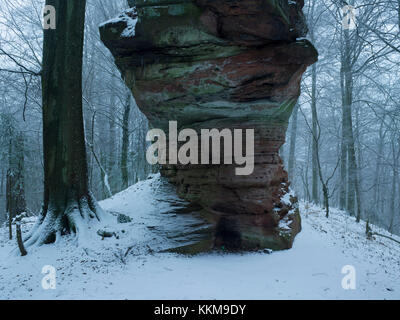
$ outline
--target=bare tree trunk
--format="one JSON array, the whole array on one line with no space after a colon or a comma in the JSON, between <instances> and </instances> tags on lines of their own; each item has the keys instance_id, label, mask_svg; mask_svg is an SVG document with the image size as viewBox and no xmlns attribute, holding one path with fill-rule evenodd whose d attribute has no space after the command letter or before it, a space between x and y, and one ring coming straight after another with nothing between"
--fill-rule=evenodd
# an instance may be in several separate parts
<instances>
[{"instance_id":1,"label":"bare tree trunk","mask_svg":"<svg viewBox=\"0 0 400 320\"><path fill-rule=\"evenodd\" d=\"M391 233L393 233L395 213L396 211L396 197L399 193L395 191L398 183L398 162L400 155L400 150L398 151L397 151L394 134L391 140L391 142L393 160L392 167L392 182L391 191L390 212L390 222L388 230Z\"/></svg>"},{"instance_id":2,"label":"bare tree trunk","mask_svg":"<svg viewBox=\"0 0 400 320\"><path fill-rule=\"evenodd\" d=\"M295 152L296 146L297 130L298 114L298 110L299 106L297 103L294 108L292 118L292 122L290 136L290 147L289 151L288 168L289 180L292 181L295 175L294 169L295 165Z\"/></svg>"},{"instance_id":3,"label":"bare tree trunk","mask_svg":"<svg viewBox=\"0 0 400 320\"><path fill-rule=\"evenodd\" d=\"M0 202L1 200L1 199L4 195L4 204L6 201L6 193L4 189L5 184L5 180L6 174L4 166L1 171L0 189ZM8 216L7 210L3 211L5 212L4 221L7 221ZM3 219L3 217L0 217L0 223L2 223Z\"/></svg>"},{"instance_id":4,"label":"bare tree trunk","mask_svg":"<svg viewBox=\"0 0 400 320\"><path fill-rule=\"evenodd\" d=\"M376 158L376 165L374 181L374 186L373 207L373 211L372 216L368 215L368 221L371 221L372 223L376 223L376 214L379 210L379 205L381 192L380 187L381 183L381 179L382 163L381 159L383 155L384 139L385 141L386 132L387 131L383 132L384 121L382 120L380 125L379 134L378 150Z\"/></svg>"},{"instance_id":5,"label":"bare tree trunk","mask_svg":"<svg viewBox=\"0 0 400 320\"><path fill-rule=\"evenodd\" d=\"M312 148L312 140L311 142L312 137L310 137L310 141L308 141L307 146L308 144L307 153L306 169L305 171L304 180L303 182L305 187L306 193L305 191L307 201L311 201L311 197L309 185L309 172L310 154L311 153L310 151Z\"/></svg>"},{"instance_id":6,"label":"bare tree trunk","mask_svg":"<svg viewBox=\"0 0 400 320\"><path fill-rule=\"evenodd\" d=\"M29 237L27 244L42 244L54 242L58 236L72 232L78 234L85 225L89 219L96 218L100 220L97 204L89 191L88 182L88 172L83 119L82 108L82 71L84 28L86 0L47 0L45 5L51 5L56 9L57 17L57 24L56 29L44 30L42 84L43 114L44 183L44 204L38 223Z\"/></svg>"},{"instance_id":7,"label":"bare tree trunk","mask_svg":"<svg viewBox=\"0 0 400 320\"><path fill-rule=\"evenodd\" d=\"M12 194L11 187L12 183L11 178L12 180L12 175L11 170L8 170L7 172L6 191L6 210L8 221L9 234L9 238L11 241L13 236L12 227L12 222L13 216L10 207L11 202L12 202L11 198Z\"/></svg>"},{"instance_id":8,"label":"bare tree trunk","mask_svg":"<svg viewBox=\"0 0 400 320\"><path fill-rule=\"evenodd\" d=\"M348 210L351 215L355 215L355 206L357 201L357 208L360 208L359 197L358 172L355 150L354 142L353 127L351 115L351 111L350 107L347 113L348 120L347 121L348 126L347 130L348 138L347 137L348 145L348 151L349 159L348 157L349 165L348 167L349 171L349 180L348 201ZM357 222L361 221L360 220L360 213L357 214Z\"/></svg>"},{"instance_id":9,"label":"bare tree trunk","mask_svg":"<svg viewBox=\"0 0 400 320\"><path fill-rule=\"evenodd\" d=\"M341 150L341 156L340 177L339 202L339 207L342 211L346 208L347 188L347 146L345 140L345 114L343 106L342 108L342 129Z\"/></svg>"},{"instance_id":10,"label":"bare tree trunk","mask_svg":"<svg viewBox=\"0 0 400 320\"><path fill-rule=\"evenodd\" d=\"M317 77L316 64L312 64L312 94L311 99L312 121L312 134L313 138L312 143L312 201L315 203L319 203L318 188L318 170L317 157L318 141L316 138L318 134L317 121L316 90L316 83Z\"/></svg>"},{"instance_id":11,"label":"bare tree trunk","mask_svg":"<svg viewBox=\"0 0 400 320\"><path fill-rule=\"evenodd\" d=\"M1 173L0 188L0 195L3 196L4 188L4 183L5 173L5 169L3 166Z\"/></svg>"},{"instance_id":12,"label":"bare tree trunk","mask_svg":"<svg viewBox=\"0 0 400 320\"><path fill-rule=\"evenodd\" d=\"M115 76L116 75L112 74L111 87L111 92L109 104L108 130L109 134L108 136L107 155L107 159L105 167L106 172L108 172L110 176L109 175L110 187L112 193L119 189L119 182L115 173L116 168L117 151L118 149L116 144L117 140L116 127L116 107L117 109L116 100L116 93L115 95L116 87L116 83Z\"/></svg>"},{"instance_id":13,"label":"bare tree trunk","mask_svg":"<svg viewBox=\"0 0 400 320\"><path fill-rule=\"evenodd\" d=\"M128 162L129 142L129 123L131 108L131 95L130 91L127 95L126 102L124 108L123 120L122 133L122 138L121 161L121 166L122 186L123 189L127 188L129 184Z\"/></svg>"},{"instance_id":14,"label":"bare tree trunk","mask_svg":"<svg viewBox=\"0 0 400 320\"><path fill-rule=\"evenodd\" d=\"M325 210L325 214L326 218L329 218L330 207L329 204L329 192L328 185L329 181L333 175L325 181L323 177L319 153L319 142L318 144L319 139L319 135L315 138L317 143L316 146L317 146L315 155L316 155L317 166L318 172L318 176L320 180L322 186L323 196L323 203ZM316 113L316 123L318 126L318 118Z\"/></svg>"},{"instance_id":15,"label":"bare tree trunk","mask_svg":"<svg viewBox=\"0 0 400 320\"><path fill-rule=\"evenodd\" d=\"M9 167L7 173L7 183L6 190L7 197L6 206L6 210L8 214L9 234L9 238L12 239L12 226L13 218L25 212L26 212L26 207L24 183L24 141L22 133L18 133L15 139L10 138L9 145Z\"/></svg>"},{"instance_id":16,"label":"bare tree trunk","mask_svg":"<svg viewBox=\"0 0 400 320\"><path fill-rule=\"evenodd\" d=\"M356 138L358 154L357 161L357 173L356 171L357 178L356 191L357 213L357 221L358 223L361 219L362 207L361 208L362 202L361 194L362 178L362 172L361 172L363 156L360 139L361 141L360 128L361 124L360 123L360 119L359 115L360 111L360 108L357 108L356 117Z\"/></svg>"},{"instance_id":17,"label":"bare tree trunk","mask_svg":"<svg viewBox=\"0 0 400 320\"><path fill-rule=\"evenodd\" d=\"M344 36L346 41L342 44L341 61L340 80L341 86L342 108L342 122L341 143L341 147L340 186L339 208L343 211L347 206L346 202L348 189L347 186L347 172L348 174L347 166L348 168L347 159L348 150L347 133L347 125L346 121L347 119L348 97L349 87L348 89L349 82L348 77L349 59L349 53L348 32L344 31Z\"/></svg>"},{"instance_id":18,"label":"bare tree trunk","mask_svg":"<svg viewBox=\"0 0 400 320\"><path fill-rule=\"evenodd\" d=\"M399 155L397 159L397 164L396 168L397 168L396 172L397 190L397 196L398 202L397 211L398 225L398 229L396 230L400 230L400 173L399 175L400 167L400 135L397 140L397 145L399 149Z\"/></svg>"},{"instance_id":19,"label":"bare tree trunk","mask_svg":"<svg viewBox=\"0 0 400 320\"><path fill-rule=\"evenodd\" d=\"M319 178L318 169L317 156L318 142L317 135L318 137L317 116L317 74L316 63L312 65L311 76L312 76L311 99L312 123L312 128L311 132L312 136L312 191L311 189L312 197L312 201L315 203L319 203L318 188L318 182ZM311 10L310 17L312 21L309 28L310 40L315 44L315 36L314 25L315 19L314 15L316 2L317 1L313 0L311 4Z\"/></svg>"},{"instance_id":20,"label":"bare tree trunk","mask_svg":"<svg viewBox=\"0 0 400 320\"><path fill-rule=\"evenodd\" d=\"M393 228L395 212L395 207L396 189L396 171L394 167L393 168L393 172L391 189L391 193L390 210L390 221L388 230L392 235L393 231Z\"/></svg>"},{"instance_id":21,"label":"bare tree trunk","mask_svg":"<svg viewBox=\"0 0 400 320\"><path fill-rule=\"evenodd\" d=\"M9 161L9 167L7 171L6 182L6 210L8 222L9 232L9 238L11 241L13 236L12 229L12 218L13 220L11 209L10 207L12 202L11 195L12 197L12 171L11 167L12 147L12 142L10 138L9 143L9 149L8 153Z\"/></svg>"},{"instance_id":22,"label":"bare tree trunk","mask_svg":"<svg viewBox=\"0 0 400 320\"><path fill-rule=\"evenodd\" d=\"M350 215L355 215L355 197L358 189L357 166L354 143L352 116L353 90L353 76L351 60L351 45L350 41L349 30L343 30L343 47L341 61L341 83L343 119L342 120L342 144L341 185L340 207L344 208L344 192L346 161L346 154L347 156L347 176L348 180L347 193L347 205L346 207ZM360 207L359 194L357 196L358 207Z\"/></svg>"},{"instance_id":23,"label":"bare tree trunk","mask_svg":"<svg viewBox=\"0 0 400 320\"><path fill-rule=\"evenodd\" d=\"M28 255L24 245L22 237L21 225L20 225L22 217L21 215L17 217L16 218L16 234L17 242L21 255L22 256Z\"/></svg>"},{"instance_id":24,"label":"bare tree trunk","mask_svg":"<svg viewBox=\"0 0 400 320\"><path fill-rule=\"evenodd\" d=\"M399 33L400 31L400 0L398 0L398 8L397 6L398 12L398 19Z\"/></svg>"}]
</instances>

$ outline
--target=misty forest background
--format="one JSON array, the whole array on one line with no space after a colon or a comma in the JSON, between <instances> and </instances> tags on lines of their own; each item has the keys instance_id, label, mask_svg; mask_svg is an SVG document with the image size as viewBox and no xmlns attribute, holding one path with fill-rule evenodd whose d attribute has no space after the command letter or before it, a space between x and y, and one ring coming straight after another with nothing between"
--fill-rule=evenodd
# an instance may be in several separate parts
<instances>
[{"instance_id":1,"label":"misty forest background","mask_svg":"<svg viewBox=\"0 0 400 320\"><path fill-rule=\"evenodd\" d=\"M320 52L319 62L310 67L303 79L302 94L289 123L286 143L281 150L293 187L300 198L325 206L340 207L356 218L376 224L396 234L400 233L400 0L348 1L357 7L357 29L345 31L342 27L342 8L346 2L330 0L306 0L304 10L309 26L308 37ZM41 17L44 0L1 0L0 5L0 224L7 220L7 200L25 203L30 214L35 215L39 213L43 199L43 177L41 67L43 37ZM98 30L99 24L116 16L128 6L125 0L88 0L86 10L83 81L83 105L90 188L98 200L104 199L147 177L149 173L156 170L147 163L145 156L147 145L145 140L148 124L122 80L111 55L101 42Z\"/></svg>"}]
</instances>

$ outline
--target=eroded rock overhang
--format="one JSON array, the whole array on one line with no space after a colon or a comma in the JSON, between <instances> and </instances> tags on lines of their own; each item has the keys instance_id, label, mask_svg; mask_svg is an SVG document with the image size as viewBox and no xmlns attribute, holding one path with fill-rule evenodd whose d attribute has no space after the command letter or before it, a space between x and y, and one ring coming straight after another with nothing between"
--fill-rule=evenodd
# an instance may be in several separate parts
<instances>
[{"instance_id":1,"label":"eroded rock overhang","mask_svg":"<svg viewBox=\"0 0 400 320\"><path fill-rule=\"evenodd\" d=\"M291 247L294 237L300 230L300 221L295 198L289 194L289 183L279 155L279 149L284 142L288 122L293 108L299 96L301 77L308 66L317 60L317 52L309 41L304 39L307 29L302 11L303 1L267 0L245 0L239 1L207 0L130 0L131 9L100 27L101 39L114 55L116 63L142 112L147 116L151 125L167 131L169 121L177 121L180 128L192 128L198 131L205 128L255 129L255 170L250 176L236 176L234 165L166 165L161 172L175 184L179 195L203 208L205 218L213 227L213 232L205 238L201 248L221 247L236 249L253 249L262 248L283 249Z\"/></svg>"}]
</instances>

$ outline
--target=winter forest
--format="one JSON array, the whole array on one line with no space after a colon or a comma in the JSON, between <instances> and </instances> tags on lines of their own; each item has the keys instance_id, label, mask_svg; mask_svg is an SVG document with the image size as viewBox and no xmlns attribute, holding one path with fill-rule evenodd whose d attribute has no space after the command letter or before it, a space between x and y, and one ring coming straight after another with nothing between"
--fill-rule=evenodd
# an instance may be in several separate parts
<instances>
[{"instance_id":1,"label":"winter forest","mask_svg":"<svg viewBox=\"0 0 400 320\"><path fill-rule=\"evenodd\" d=\"M242 4L203 0L172 1L158 0L68 0L0 0L0 234L0 299L65 298L201 299L282 298L341 299L400 298L400 0L319 0L235 1ZM255 172L247 178L231 175L230 167L219 167L216 175L212 166L164 166L148 163L146 153L151 143L146 137L151 128L166 128L172 119L197 132L205 128L255 128ZM57 290L43 290L40 284L42 265L53 265L57 271ZM357 290L345 290L341 284L343 265L357 267ZM43 30L43 10L46 4L56 7L56 29ZM296 272L298 279L279 282L282 265L290 265L292 260L301 261ZM264 291L255 278L268 269L266 283L271 290ZM251 269L239 284L232 280L251 264ZM155 294L150 274L155 276L162 289ZM212 265L229 270L228 277L223 277ZM179 286L172 289L170 279L177 279ZM22 260L35 262L33 271ZM108 273L117 274L108 286ZM217 249L217 253L202 254L210 248ZM321 273L327 276L321 280L314 276ZM309 266L318 257L321 264ZM81 274L89 274L84 285ZM144 290L130 291L130 285Z\"/></svg>"}]
</instances>

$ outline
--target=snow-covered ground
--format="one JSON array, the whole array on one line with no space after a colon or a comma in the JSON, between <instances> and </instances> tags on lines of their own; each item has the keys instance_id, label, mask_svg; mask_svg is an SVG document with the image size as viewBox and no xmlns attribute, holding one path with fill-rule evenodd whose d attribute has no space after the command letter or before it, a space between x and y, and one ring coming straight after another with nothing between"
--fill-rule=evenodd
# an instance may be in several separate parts
<instances>
[{"instance_id":1,"label":"snow-covered ground","mask_svg":"<svg viewBox=\"0 0 400 320\"><path fill-rule=\"evenodd\" d=\"M77 247L74 239L67 237L55 244L30 249L26 257L19 257L15 242L7 240L7 229L0 228L0 299L400 299L400 245L388 239L377 237L373 240L367 240L364 233L365 223L358 224L351 218L333 208L330 219L326 219L321 209L301 202L303 230L297 237L293 249L269 254L263 253L231 254L205 254L192 257L156 252L166 247L168 230L178 227L184 229L186 221L180 221L179 215L173 214L167 217L162 213L171 209L171 202L175 206L179 199L165 199L165 194L159 176L142 182L100 203L104 209L129 215L132 219L132 223L108 225L119 237L101 239L96 233L83 247ZM46 264L56 268L56 288L47 290L42 288L43 268ZM342 286L342 267L352 265L356 270L355 289L345 290ZM25 224L23 228L28 229L32 224ZM374 231L385 232L374 227Z\"/></svg>"}]
</instances>

